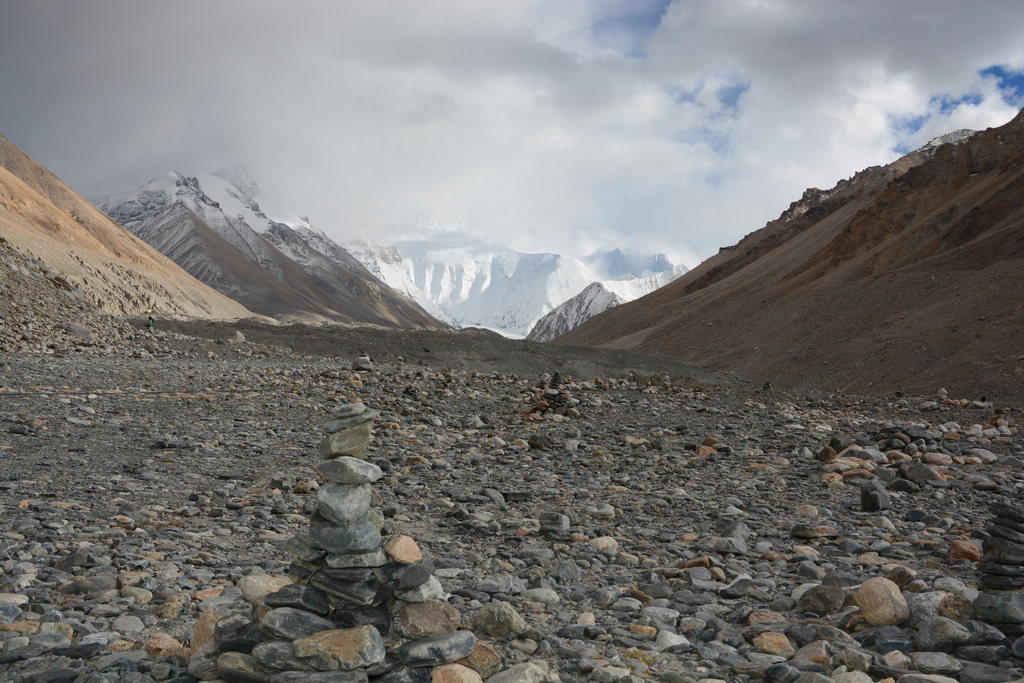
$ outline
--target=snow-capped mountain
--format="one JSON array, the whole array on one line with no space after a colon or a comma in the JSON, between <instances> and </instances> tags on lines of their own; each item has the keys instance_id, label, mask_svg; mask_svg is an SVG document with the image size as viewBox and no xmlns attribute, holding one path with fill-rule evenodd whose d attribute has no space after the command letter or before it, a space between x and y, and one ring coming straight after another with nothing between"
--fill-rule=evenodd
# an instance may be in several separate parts
<instances>
[{"instance_id":1,"label":"snow-capped mountain","mask_svg":"<svg viewBox=\"0 0 1024 683\"><path fill-rule=\"evenodd\" d=\"M528 340L541 342L548 341L569 331L590 318L625 302L621 297L610 291L600 282L593 282L578 294L572 297L545 315L535 324L526 337Z\"/></svg>"},{"instance_id":2,"label":"snow-capped mountain","mask_svg":"<svg viewBox=\"0 0 1024 683\"><path fill-rule=\"evenodd\" d=\"M629 255L618 249L595 253L582 260L594 272L601 273L604 279L644 278L674 270L674 266L665 254L641 255Z\"/></svg>"},{"instance_id":3,"label":"snow-capped mountain","mask_svg":"<svg viewBox=\"0 0 1024 683\"><path fill-rule=\"evenodd\" d=\"M428 230L424 236L385 244L356 240L342 247L303 218L286 223L269 218L255 199L260 189L241 168L230 167L213 174L189 177L173 171L137 189L96 199L97 205L135 234L169 256L192 275L257 312L282 317L435 326L439 321L456 326L486 327L510 336L526 336L538 319L597 280L623 301L630 301L673 279L679 272L664 255L628 255L619 250L596 253L582 260L551 253L526 253L486 243L462 233Z\"/></svg>"},{"instance_id":4,"label":"snow-capped mountain","mask_svg":"<svg viewBox=\"0 0 1024 683\"><path fill-rule=\"evenodd\" d=\"M974 135L977 131L970 129L958 129L933 138L920 148L920 150L933 151L943 145L952 143L959 144Z\"/></svg>"},{"instance_id":5,"label":"snow-capped mountain","mask_svg":"<svg viewBox=\"0 0 1024 683\"><path fill-rule=\"evenodd\" d=\"M346 248L373 273L399 291L412 297L434 316L453 324L489 328L510 336L525 336L540 318L594 282L600 281L624 300L631 300L669 281L685 271L685 267L672 265L664 255L629 256L617 250L595 254L583 260L550 253L525 253L487 243L463 233L441 232L419 239L398 240L389 245L363 240L346 243ZM633 273L641 273L648 277L636 278Z\"/></svg>"},{"instance_id":6,"label":"snow-capped mountain","mask_svg":"<svg viewBox=\"0 0 1024 683\"><path fill-rule=\"evenodd\" d=\"M565 301L537 321L526 338L538 342L549 341L560 335L565 333L593 317L623 303L639 298L667 284L687 271L686 266L669 264L669 269L651 274L645 277L628 277L620 279L594 282L585 288L578 294ZM667 264L667 260L660 254L654 258L660 257L659 261ZM638 272L651 272L644 268Z\"/></svg>"},{"instance_id":7,"label":"snow-capped mountain","mask_svg":"<svg viewBox=\"0 0 1024 683\"><path fill-rule=\"evenodd\" d=\"M607 279L599 281L604 287L625 301L631 301L650 293L673 281L688 271L687 267L681 264L674 265L667 263L667 269L659 271L642 271L650 274L639 276L620 276L614 279Z\"/></svg>"},{"instance_id":8,"label":"snow-capped mountain","mask_svg":"<svg viewBox=\"0 0 1024 683\"><path fill-rule=\"evenodd\" d=\"M122 225L179 264L194 277L242 303L255 312L285 318L373 323L396 326L435 326L439 324L409 299L400 295L368 272L358 261L306 222L293 227L268 217L250 193L259 189L236 168L218 175L186 176L175 171L150 181L138 189L94 199L95 204ZM247 191L241 190L234 182L242 184Z\"/></svg>"}]
</instances>

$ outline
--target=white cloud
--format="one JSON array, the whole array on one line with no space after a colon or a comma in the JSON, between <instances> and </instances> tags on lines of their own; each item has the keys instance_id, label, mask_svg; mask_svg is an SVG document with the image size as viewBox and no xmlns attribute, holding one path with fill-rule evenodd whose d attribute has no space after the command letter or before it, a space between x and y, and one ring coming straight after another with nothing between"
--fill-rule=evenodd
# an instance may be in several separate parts
<instances>
[{"instance_id":1,"label":"white cloud","mask_svg":"<svg viewBox=\"0 0 1024 683\"><path fill-rule=\"evenodd\" d=\"M441 222L517 248L569 252L622 246L684 257L689 265L774 218L808 186L826 186L951 129L997 126L1014 116L995 79L978 73L995 64L1024 69L1024 4L951 0L897 5L879 0L676 0L456 0L357 2L183 1L168 3L103 0L76 3L36 0L5 7L0 34L0 60L19 65L0 80L0 130L81 191L92 194L129 188L171 168L191 174L241 162L264 190L263 205L289 215L305 214L333 235L406 229L417 221Z\"/></svg>"}]
</instances>

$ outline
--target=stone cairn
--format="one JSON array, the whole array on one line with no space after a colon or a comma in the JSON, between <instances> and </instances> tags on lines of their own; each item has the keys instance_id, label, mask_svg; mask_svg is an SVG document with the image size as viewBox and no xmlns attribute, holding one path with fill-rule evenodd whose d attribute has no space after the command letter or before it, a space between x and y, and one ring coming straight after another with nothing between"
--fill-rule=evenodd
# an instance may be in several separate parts
<instances>
[{"instance_id":1,"label":"stone cairn","mask_svg":"<svg viewBox=\"0 0 1024 683\"><path fill-rule=\"evenodd\" d=\"M523 415L529 421L530 416L541 416L545 414L556 414L566 416L579 416L579 412L576 406L580 403L563 390L563 378L559 372L555 371L550 377L544 376L536 385L532 402Z\"/></svg>"},{"instance_id":2,"label":"stone cairn","mask_svg":"<svg viewBox=\"0 0 1024 683\"><path fill-rule=\"evenodd\" d=\"M981 593L975 602L975 609L980 618L993 624L1009 636L1024 635L1024 508L1003 502L994 502L989 505L994 518L986 530L988 534L983 543L982 561L979 566Z\"/></svg>"},{"instance_id":3,"label":"stone cairn","mask_svg":"<svg viewBox=\"0 0 1024 683\"><path fill-rule=\"evenodd\" d=\"M371 485L383 476L380 467L364 459L376 412L359 403L344 406L324 428L328 435L321 444L318 471L327 483L318 490L316 511L311 516L309 534L291 538L286 545L295 555L288 572L292 581L263 596L249 617L238 615L222 617L216 623L213 640L199 648L190 661L190 672L198 678L240 681L361 683L372 679L377 683L412 683L431 681L435 667L445 667L451 680L481 680L501 670L501 657L470 630L460 630L461 614L446 601L443 588L435 576L433 563L424 557L412 538L401 534L382 539L383 516L372 506L375 494Z\"/></svg>"}]
</instances>

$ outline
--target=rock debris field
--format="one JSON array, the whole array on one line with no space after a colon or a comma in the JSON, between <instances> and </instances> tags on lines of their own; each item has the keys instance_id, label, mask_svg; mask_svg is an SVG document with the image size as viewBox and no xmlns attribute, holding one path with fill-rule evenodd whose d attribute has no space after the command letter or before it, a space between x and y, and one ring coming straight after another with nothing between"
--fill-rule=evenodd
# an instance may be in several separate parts
<instances>
[{"instance_id":1,"label":"rock debris field","mask_svg":"<svg viewBox=\"0 0 1024 683\"><path fill-rule=\"evenodd\" d=\"M786 392L669 374L583 375L551 371L517 374L495 362L476 370L357 355L311 355L231 336L223 343L162 331L150 334L119 322L115 348L72 326L58 342L0 355L0 674L4 681L494 681L787 681L838 683L1020 680L1024 675L1024 445L1020 408L944 395L871 398ZM321 448L331 421L346 426L359 413L373 432L365 453L344 444Z\"/></svg>"}]
</instances>

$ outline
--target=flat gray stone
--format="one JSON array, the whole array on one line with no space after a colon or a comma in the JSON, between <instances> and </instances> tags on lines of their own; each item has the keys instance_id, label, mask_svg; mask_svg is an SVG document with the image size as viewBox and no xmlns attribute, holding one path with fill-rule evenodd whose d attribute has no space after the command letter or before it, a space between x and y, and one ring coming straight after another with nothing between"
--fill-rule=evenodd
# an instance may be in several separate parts
<instances>
[{"instance_id":1,"label":"flat gray stone","mask_svg":"<svg viewBox=\"0 0 1024 683\"><path fill-rule=\"evenodd\" d=\"M293 640L309 636L320 631L336 629L335 624L330 620L302 610L290 607L282 607L273 609L264 616L260 623L261 629L272 637L289 640Z\"/></svg>"},{"instance_id":2,"label":"flat gray stone","mask_svg":"<svg viewBox=\"0 0 1024 683\"><path fill-rule=\"evenodd\" d=\"M477 639L471 631L461 630L452 633L415 640L404 643L398 650L399 660L405 665L416 668L434 666L458 661L470 655L476 647Z\"/></svg>"},{"instance_id":3,"label":"flat gray stone","mask_svg":"<svg viewBox=\"0 0 1024 683\"><path fill-rule=\"evenodd\" d=\"M383 477L383 472L380 467L373 463L348 456L341 456L318 463L316 468L319 474L327 481L345 484L354 484L373 483Z\"/></svg>"},{"instance_id":4,"label":"flat gray stone","mask_svg":"<svg viewBox=\"0 0 1024 683\"><path fill-rule=\"evenodd\" d=\"M376 550L380 547L381 539L379 528L370 515L366 515L345 526L339 526L315 513L310 524L310 536L313 543L331 553L342 554L358 554L370 552Z\"/></svg>"},{"instance_id":5,"label":"flat gray stone","mask_svg":"<svg viewBox=\"0 0 1024 683\"><path fill-rule=\"evenodd\" d=\"M372 487L368 484L344 484L332 482L322 487L318 492L317 499L318 511L323 518L340 526L350 525L355 523L368 514L372 499Z\"/></svg>"}]
</instances>

